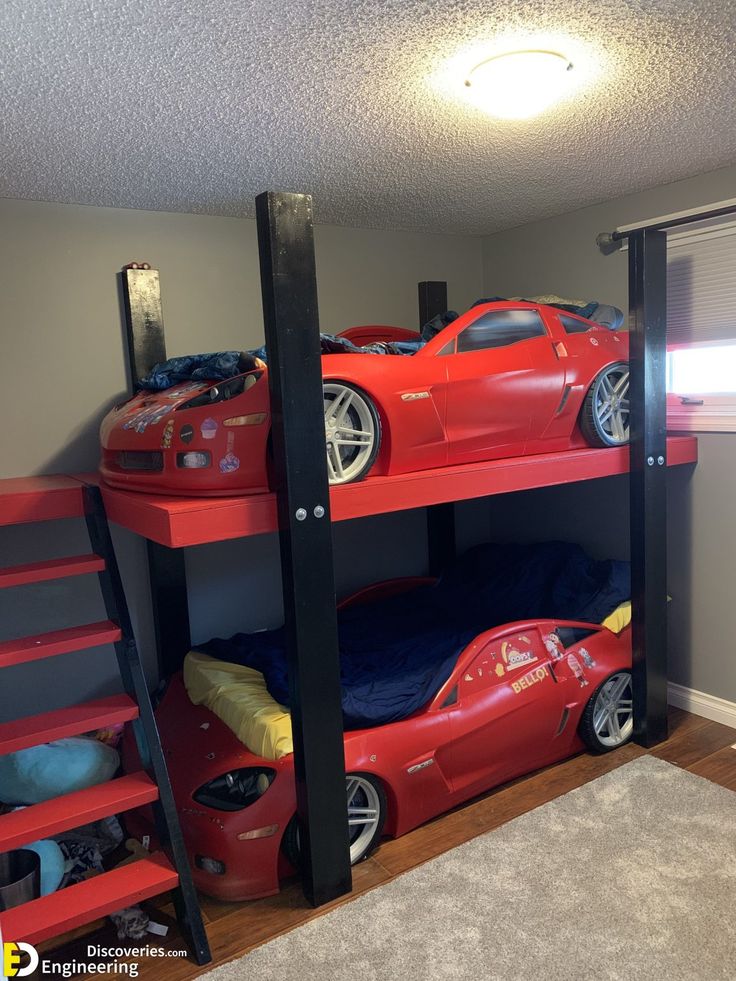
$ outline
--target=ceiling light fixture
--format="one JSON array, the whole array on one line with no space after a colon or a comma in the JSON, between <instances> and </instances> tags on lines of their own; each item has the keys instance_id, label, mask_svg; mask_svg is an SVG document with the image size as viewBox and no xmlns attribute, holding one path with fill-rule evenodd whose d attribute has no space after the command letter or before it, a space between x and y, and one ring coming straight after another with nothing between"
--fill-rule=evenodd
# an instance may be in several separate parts
<instances>
[{"instance_id":1,"label":"ceiling light fixture","mask_svg":"<svg viewBox=\"0 0 736 981\"><path fill-rule=\"evenodd\" d=\"M525 119L537 115L564 96L570 88L570 78L573 65L567 57L555 51L539 50L520 50L496 55L476 65L468 75L464 83L471 91L471 96L478 106L494 116L507 119Z\"/></svg>"}]
</instances>

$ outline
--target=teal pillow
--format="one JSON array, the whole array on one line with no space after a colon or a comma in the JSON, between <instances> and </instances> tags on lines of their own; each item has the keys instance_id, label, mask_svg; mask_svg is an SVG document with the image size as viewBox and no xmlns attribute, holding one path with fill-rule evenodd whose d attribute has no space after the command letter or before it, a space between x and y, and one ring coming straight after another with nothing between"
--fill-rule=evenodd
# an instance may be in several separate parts
<instances>
[{"instance_id":1,"label":"teal pillow","mask_svg":"<svg viewBox=\"0 0 736 981\"><path fill-rule=\"evenodd\" d=\"M114 775L119 765L119 754L112 748L92 738L73 737L26 749L0 757L0 800L8 804L34 804L107 781Z\"/></svg>"},{"instance_id":2,"label":"teal pillow","mask_svg":"<svg viewBox=\"0 0 736 981\"><path fill-rule=\"evenodd\" d=\"M65 859L60 847L55 841L49 839L22 846L23 848L37 853L40 858L40 895L45 896L57 890L61 882L64 874Z\"/></svg>"}]
</instances>

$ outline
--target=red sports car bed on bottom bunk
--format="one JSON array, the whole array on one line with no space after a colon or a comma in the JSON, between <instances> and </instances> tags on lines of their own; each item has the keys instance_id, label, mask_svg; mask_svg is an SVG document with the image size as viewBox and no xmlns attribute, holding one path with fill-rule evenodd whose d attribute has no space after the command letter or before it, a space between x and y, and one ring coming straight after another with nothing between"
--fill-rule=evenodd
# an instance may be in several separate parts
<instances>
[{"instance_id":1,"label":"red sports car bed on bottom bunk","mask_svg":"<svg viewBox=\"0 0 736 981\"><path fill-rule=\"evenodd\" d=\"M554 568L554 583L533 567L524 588L550 607L593 610L601 621L557 616L520 618L479 632L441 663L439 683L422 705L398 720L344 732L347 815L353 864L368 856L383 835L396 837L494 786L588 748L601 753L623 745L632 735L630 605L627 601L628 571L625 563L597 563L584 557L574 546L549 544L542 546L487 546L472 551L440 580L398 580L366 588L340 605L341 649L350 646L352 625L366 650L365 625L377 619L396 624L403 610L439 608L473 583L473 577L490 562L497 573L485 578L463 615L470 618L501 592L499 558L519 581L537 547L548 564L558 550L571 550ZM272 894L300 860L289 710L269 693L263 673L243 662L244 646L265 635L238 635L230 641L204 646L227 655L224 661L197 650L187 656L183 674L173 677L157 714L196 884L203 892L224 900L244 900ZM344 692L344 711L356 713L355 703ZM586 596L580 601L569 592L573 581ZM398 691L403 704L412 704L413 691ZM376 698L385 696L377 681ZM411 663L403 678L413 678ZM268 686L278 689L278 674ZM577 577L570 579L570 558Z\"/></svg>"}]
</instances>

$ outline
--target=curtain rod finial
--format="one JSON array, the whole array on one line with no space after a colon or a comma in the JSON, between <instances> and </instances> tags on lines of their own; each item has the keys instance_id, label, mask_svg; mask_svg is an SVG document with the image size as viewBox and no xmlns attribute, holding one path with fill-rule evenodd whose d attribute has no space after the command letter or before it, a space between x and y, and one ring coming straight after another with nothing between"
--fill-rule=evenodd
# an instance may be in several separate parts
<instances>
[{"instance_id":1,"label":"curtain rod finial","mask_svg":"<svg viewBox=\"0 0 736 981\"><path fill-rule=\"evenodd\" d=\"M614 239L612 233L601 232L596 236L596 243L599 249L604 255L608 255L621 249L622 241Z\"/></svg>"}]
</instances>

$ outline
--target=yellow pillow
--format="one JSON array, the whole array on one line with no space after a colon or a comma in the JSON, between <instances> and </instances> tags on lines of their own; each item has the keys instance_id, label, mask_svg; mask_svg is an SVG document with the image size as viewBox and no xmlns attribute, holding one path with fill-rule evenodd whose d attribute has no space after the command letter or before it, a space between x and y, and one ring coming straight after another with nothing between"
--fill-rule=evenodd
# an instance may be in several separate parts
<instances>
[{"instance_id":1,"label":"yellow pillow","mask_svg":"<svg viewBox=\"0 0 736 981\"><path fill-rule=\"evenodd\" d=\"M607 617L603 620L602 625L618 635L631 621L632 614L631 607L631 601L630 600L621 604Z\"/></svg>"},{"instance_id":2,"label":"yellow pillow","mask_svg":"<svg viewBox=\"0 0 736 981\"><path fill-rule=\"evenodd\" d=\"M251 752L268 760L274 760L293 752L291 721L288 709L276 702L268 692L263 675L254 669L217 660L199 652L190 651L184 660L183 675L185 686L192 703L207 707L230 728L237 737Z\"/></svg>"}]
</instances>

